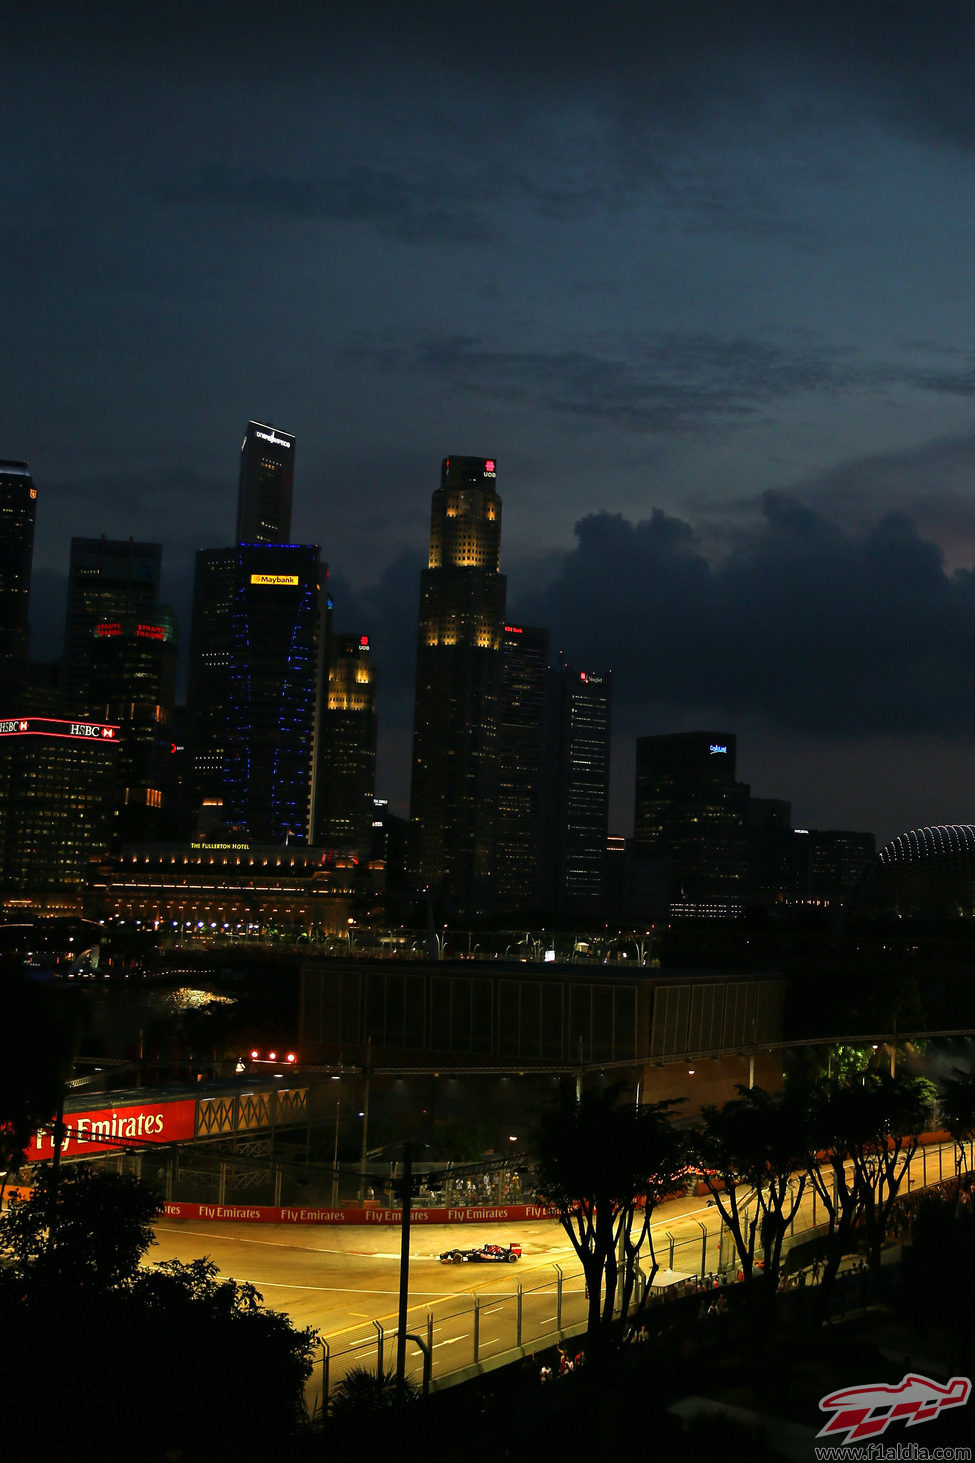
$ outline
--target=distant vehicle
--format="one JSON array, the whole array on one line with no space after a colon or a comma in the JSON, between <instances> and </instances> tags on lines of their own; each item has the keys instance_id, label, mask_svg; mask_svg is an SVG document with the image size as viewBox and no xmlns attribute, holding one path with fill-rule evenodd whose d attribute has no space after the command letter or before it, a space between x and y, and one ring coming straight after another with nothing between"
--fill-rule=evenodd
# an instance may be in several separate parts
<instances>
[{"instance_id":1,"label":"distant vehicle","mask_svg":"<svg viewBox=\"0 0 975 1463\"><path fill-rule=\"evenodd\" d=\"M522 1252L521 1244L512 1242L507 1248L495 1244L487 1243L478 1248L462 1249L458 1248L450 1249L441 1253L439 1258L442 1263L510 1263L518 1260Z\"/></svg>"}]
</instances>

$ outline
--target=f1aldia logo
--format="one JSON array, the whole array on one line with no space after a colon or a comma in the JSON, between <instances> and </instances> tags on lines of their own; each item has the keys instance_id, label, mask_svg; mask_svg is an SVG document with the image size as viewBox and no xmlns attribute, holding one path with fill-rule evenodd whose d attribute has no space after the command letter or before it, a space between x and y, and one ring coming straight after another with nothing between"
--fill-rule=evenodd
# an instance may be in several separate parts
<instances>
[{"instance_id":1,"label":"f1aldia logo","mask_svg":"<svg viewBox=\"0 0 975 1463\"><path fill-rule=\"evenodd\" d=\"M844 1444L881 1435L894 1421L904 1421L908 1427L931 1421L946 1409L967 1404L973 1383L967 1378L955 1377L945 1386L922 1376L907 1373L898 1385L872 1384L844 1389L822 1398L819 1403L820 1410L834 1414L817 1435L834 1437L845 1432Z\"/></svg>"}]
</instances>

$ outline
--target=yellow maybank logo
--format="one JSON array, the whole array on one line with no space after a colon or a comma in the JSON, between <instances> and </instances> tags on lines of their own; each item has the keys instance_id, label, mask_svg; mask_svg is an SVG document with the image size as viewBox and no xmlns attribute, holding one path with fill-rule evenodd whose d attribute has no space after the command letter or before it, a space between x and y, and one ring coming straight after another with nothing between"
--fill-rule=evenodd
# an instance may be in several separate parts
<instances>
[{"instance_id":1,"label":"yellow maybank logo","mask_svg":"<svg viewBox=\"0 0 975 1463\"><path fill-rule=\"evenodd\" d=\"M249 583L257 585L282 585L295 586L299 584L299 576L295 575L271 574L251 574Z\"/></svg>"}]
</instances>

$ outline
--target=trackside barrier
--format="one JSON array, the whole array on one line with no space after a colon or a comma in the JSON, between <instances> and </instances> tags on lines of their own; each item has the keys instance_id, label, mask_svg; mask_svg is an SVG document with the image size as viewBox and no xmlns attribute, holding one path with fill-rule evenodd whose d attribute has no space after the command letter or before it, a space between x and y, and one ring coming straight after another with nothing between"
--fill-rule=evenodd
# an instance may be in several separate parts
<instances>
[{"instance_id":1,"label":"trackside barrier","mask_svg":"<svg viewBox=\"0 0 975 1463\"><path fill-rule=\"evenodd\" d=\"M356 1226L399 1226L402 1220L402 1208L350 1207L329 1208L220 1204L174 1201L166 1201L163 1207L163 1217L174 1219ZM557 1210L550 1206L534 1204L445 1208L410 1207L411 1225L500 1222L509 1223L557 1217Z\"/></svg>"}]
</instances>

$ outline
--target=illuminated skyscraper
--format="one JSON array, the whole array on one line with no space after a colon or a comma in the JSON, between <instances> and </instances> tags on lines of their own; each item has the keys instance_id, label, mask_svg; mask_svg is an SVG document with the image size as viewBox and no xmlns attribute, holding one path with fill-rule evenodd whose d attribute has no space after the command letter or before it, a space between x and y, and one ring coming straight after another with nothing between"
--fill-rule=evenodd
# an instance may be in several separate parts
<instances>
[{"instance_id":1,"label":"illuminated skyscraper","mask_svg":"<svg viewBox=\"0 0 975 1463\"><path fill-rule=\"evenodd\" d=\"M118 725L117 737L115 842L148 842L165 836L172 818L175 771L173 763L173 721L177 651L174 619L170 607L161 607L144 618L127 615L95 625L89 672L89 703L101 720Z\"/></svg>"},{"instance_id":2,"label":"illuminated skyscraper","mask_svg":"<svg viewBox=\"0 0 975 1463\"><path fill-rule=\"evenodd\" d=\"M97 624L130 614L149 620L159 600L162 549L160 544L109 540L103 536L99 539L72 538L71 546L62 675L62 692L66 713L72 715L88 709L90 658L94 641L93 632Z\"/></svg>"},{"instance_id":3,"label":"illuminated skyscraper","mask_svg":"<svg viewBox=\"0 0 975 1463\"><path fill-rule=\"evenodd\" d=\"M230 698L230 669L233 646L233 613L234 591L237 580L238 552L236 548L197 550L195 567L188 689L189 734L193 780L198 800L222 804L226 756L227 710Z\"/></svg>"},{"instance_id":4,"label":"illuminated skyscraper","mask_svg":"<svg viewBox=\"0 0 975 1463\"><path fill-rule=\"evenodd\" d=\"M252 844L310 843L316 740L319 708L326 571L316 545L239 545L232 613L232 637L225 750L225 820L246 835Z\"/></svg>"},{"instance_id":5,"label":"illuminated skyscraper","mask_svg":"<svg viewBox=\"0 0 975 1463\"><path fill-rule=\"evenodd\" d=\"M27 462L0 461L0 665L9 660L25 661L28 653L30 587L36 503L36 491Z\"/></svg>"},{"instance_id":6,"label":"illuminated skyscraper","mask_svg":"<svg viewBox=\"0 0 975 1463\"><path fill-rule=\"evenodd\" d=\"M321 715L316 783L315 842L326 849L351 852L364 861L370 857L373 835L377 725L376 714L376 675L367 634L337 634L330 637L327 696Z\"/></svg>"},{"instance_id":7,"label":"illuminated skyscraper","mask_svg":"<svg viewBox=\"0 0 975 1463\"><path fill-rule=\"evenodd\" d=\"M237 543L287 543L290 539L295 447L295 437L263 423L251 421L247 427L241 449L236 536Z\"/></svg>"},{"instance_id":8,"label":"illuminated skyscraper","mask_svg":"<svg viewBox=\"0 0 975 1463\"><path fill-rule=\"evenodd\" d=\"M442 463L440 487L433 494L428 568L421 575L411 803L411 866L416 883L443 898L451 919L470 922L489 913L494 903L495 824L498 780L498 718L506 581L500 571L501 502L496 490L495 460L451 456Z\"/></svg>"}]
</instances>

